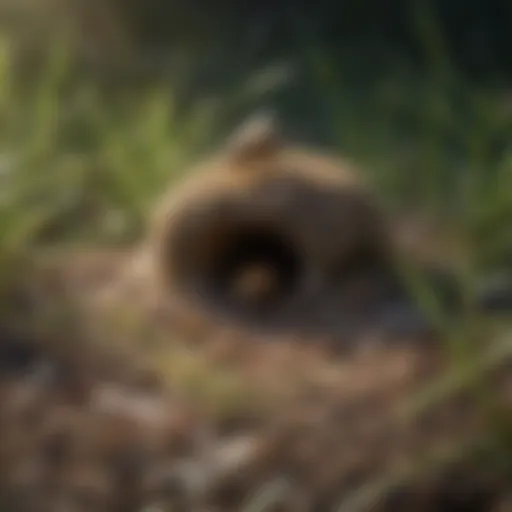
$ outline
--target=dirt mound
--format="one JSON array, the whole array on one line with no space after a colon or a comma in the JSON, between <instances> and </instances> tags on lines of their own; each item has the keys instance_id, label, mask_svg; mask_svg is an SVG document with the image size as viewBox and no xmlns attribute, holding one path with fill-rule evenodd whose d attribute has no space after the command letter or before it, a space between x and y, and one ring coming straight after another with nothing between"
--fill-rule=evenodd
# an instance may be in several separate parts
<instances>
[{"instance_id":1,"label":"dirt mound","mask_svg":"<svg viewBox=\"0 0 512 512\"><path fill-rule=\"evenodd\" d=\"M154 283L163 303L173 296L195 308L237 324L274 332L336 333L340 338L351 325L375 320L390 303L404 298L405 287L400 285L393 258L393 247L386 216L361 175L347 161L284 141L274 120L256 118L248 121L218 153L203 161L161 199L150 223L149 236L142 252L148 254L148 265L154 267Z\"/></svg>"}]
</instances>

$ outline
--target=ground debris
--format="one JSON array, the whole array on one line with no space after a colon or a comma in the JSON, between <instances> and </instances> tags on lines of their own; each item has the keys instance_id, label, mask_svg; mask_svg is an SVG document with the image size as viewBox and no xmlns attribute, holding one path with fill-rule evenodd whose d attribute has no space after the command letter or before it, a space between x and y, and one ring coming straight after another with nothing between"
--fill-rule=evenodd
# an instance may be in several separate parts
<instances>
[{"instance_id":1,"label":"ground debris","mask_svg":"<svg viewBox=\"0 0 512 512\"><path fill-rule=\"evenodd\" d=\"M209 415L139 363L101 351L98 346L76 346L74 351L62 350L61 345L17 341L2 337L0 387L0 507L4 510L31 511L116 511L171 510L219 512L245 510L296 511L369 510L481 511L506 510L507 478L467 450L440 468L409 480L390 478L442 447L473 442L486 426L470 395L462 393L432 411L408 418L397 413L409 395L439 369L439 357L425 349L420 355L418 346L390 349L377 345L372 349L362 350L335 362L331 354L309 351L309 367L304 363L308 350L300 346L253 345L245 348L245 358L237 358L237 366L245 365L252 378L262 380L261 370L267 366L266 393L271 387L271 373L285 380L287 372L306 375L293 394L284 394L258 416L247 417L246 409L230 412L231 418ZM250 374L250 363L261 368Z\"/></svg>"}]
</instances>

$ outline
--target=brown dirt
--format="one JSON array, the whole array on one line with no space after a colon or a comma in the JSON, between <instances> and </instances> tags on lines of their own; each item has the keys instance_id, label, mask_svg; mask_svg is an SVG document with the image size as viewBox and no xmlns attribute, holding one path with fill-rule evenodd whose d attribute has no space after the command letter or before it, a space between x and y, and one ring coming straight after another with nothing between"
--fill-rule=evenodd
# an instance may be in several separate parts
<instances>
[{"instance_id":1,"label":"brown dirt","mask_svg":"<svg viewBox=\"0 0 512 512\"><path fill-rule=\"evenodd\" d=\"M446 357L435 342L409 340L390 345L377 338L360 339L351 352L334 350L330 340L272 338L219 327L201 336L201 343L185 344L175 339L152 345L146 337L135 343L117 343L91 337L79 324L47 328L45 335L37 323L37 336L26 331L21 339L6 328L0 334L0 509L8 511L145 511L149 510L218 511L259 510L278 511L491 511L510 511L510 474L502 470L495 452L498 445L486 442L493 431L474 394L466 390L416 414L406 407L417 391L447 368ZM509 367L500 369L493 380L499 409L505 413L512 402ZM427 465L425 471L418 471L418 460ZM505 433L508 420L498 422Z\"/></svg>"}]
</instances>

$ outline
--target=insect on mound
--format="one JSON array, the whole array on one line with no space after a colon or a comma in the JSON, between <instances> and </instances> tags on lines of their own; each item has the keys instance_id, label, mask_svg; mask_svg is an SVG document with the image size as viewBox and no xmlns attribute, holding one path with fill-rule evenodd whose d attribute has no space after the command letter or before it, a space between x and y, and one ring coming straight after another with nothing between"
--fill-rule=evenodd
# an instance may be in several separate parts
<instances>
[{"instance_id":1,"label":"insect on mound","mask_svg":"<svg viewBox=\"0 0 512 512\"><path fill-rule=\"evenodd\" d=\"M370 278L372 286L379 278L375 272L385 272L388 259L388 239L383 215L372 197L349 167L334 159L309 151L285 145L276 134L275 125L253 123L236 135L231 144L206 162L163 200L153 222L151 243L156 255L157 278L164 294L192 298L196 304L210 309L233 321L244 320L254 321L260 327L280 325L299 328L324 322L326 313L341 308L346 314L355 301L340 300L343 294L349 294L345 271L359 265L358 273Z\"/></svg>"}]
</instances>

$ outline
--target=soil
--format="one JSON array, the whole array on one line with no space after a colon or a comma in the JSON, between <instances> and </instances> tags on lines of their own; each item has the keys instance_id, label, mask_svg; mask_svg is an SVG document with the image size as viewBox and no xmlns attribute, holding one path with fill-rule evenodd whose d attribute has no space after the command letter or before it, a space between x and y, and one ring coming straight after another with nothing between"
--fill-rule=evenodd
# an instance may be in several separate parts
<instances>
[{"instance_id":1,"label":"soil","mask_svg":"<svg viewBox=\"0 0 512 512\"><path fill-rule=\"evenodd\" d=\"M486 382L494 398L492 412L482 410L479 394L466 387L429 406L421 406L417 394L451 367L439 339L404 339L394 343L369 334L353 343L351 351L340 351L330 339L290 336L275 337L211 325L199 335L188 336L182 326L176 337L152 343L147 332L119 342L84 327L84 317L79 315L63 323L48 325L35 321L62 290L49 275L40 289L30 279L30 297L18 302L0 329L0 510L16 512L99 512L186 511L195 512L264 511L440 511L503 512L512 510L510 462L510 419L507 415L512 399L510 365L497 366Z\"/></svg>"}]
</instances>

